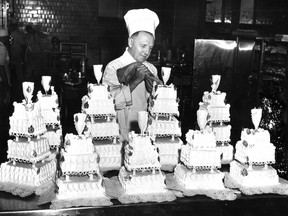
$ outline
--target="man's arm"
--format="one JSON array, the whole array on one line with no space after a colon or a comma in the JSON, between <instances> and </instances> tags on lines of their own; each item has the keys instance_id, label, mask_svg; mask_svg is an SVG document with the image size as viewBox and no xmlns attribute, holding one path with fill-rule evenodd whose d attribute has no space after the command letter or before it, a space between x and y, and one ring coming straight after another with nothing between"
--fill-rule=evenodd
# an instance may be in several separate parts
<instances>
[{"instance_id":1,"label":"man's arm","mask_svg":"<svg viewBox=\"0 0 288 216\"><path fill-rule=\"evenodd\" d=\"M131 105L132 103L131 94L129 86L124 85L119 82L116 69L112 66L108 64L105 69L103 76L102 82L107 85L110 86L110 91L112 95L115 100L116 110L118 110L125 109L123 108L127 105Z\"/></svg>"}]
</instances>

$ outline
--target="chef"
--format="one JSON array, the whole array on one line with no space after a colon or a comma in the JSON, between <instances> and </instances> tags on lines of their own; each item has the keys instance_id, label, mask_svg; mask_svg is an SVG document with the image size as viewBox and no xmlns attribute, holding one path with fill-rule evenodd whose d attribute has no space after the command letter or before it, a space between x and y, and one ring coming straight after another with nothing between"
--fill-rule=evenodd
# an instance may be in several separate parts
<instances>
[{"instance_id":1,"label":"chef","mask_svg":"<svg viewBox=\"0 0 288 216\"><path fill-rule=\"evenodd\" d=\"M148 58L154 45L155 37L155 30L159 23L159 19L156 13L148 9L134 9L127 12L124 17L129 36L128 39L128 46L122 56L108 63L104 71L103 78L103 83L108 84L115 101L117 115L117 119L120 129L120 134L123 141L128 140L128 133L131 131L139 132L139 129L137 121L137 113L140 111L147 111L147 99L152 90L154 85L161 83L157 76L157 71L156 67L147 61Z\"/></svg>"}]
</instances>

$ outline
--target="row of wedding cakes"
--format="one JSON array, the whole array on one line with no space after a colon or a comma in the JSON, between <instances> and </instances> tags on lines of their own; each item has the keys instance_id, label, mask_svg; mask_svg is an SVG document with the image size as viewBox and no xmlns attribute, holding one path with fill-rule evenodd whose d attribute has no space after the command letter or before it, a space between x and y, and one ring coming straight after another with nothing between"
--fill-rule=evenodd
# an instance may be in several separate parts
<instances>
[{"instance_id":1,"label":"row of wedding cakes","mask_svg":"<svg viewBox=\"0 0 288 216\"><path fill-rule=\"evenodd\" d=\"M180 123L176 118L179 114L178 106L179 101L177 97L177 89L173 84L167 85L166 84L170 76L171 68L165 67L161 68L163 83L163 85L159 85L155 86L154 90L151 95L149 99L148 110L150 115L149 118L147 131L155 140L155 144L159 151L161 167L164 170L173 170L175 166L179 163L179 153L181 146L183 143L180 138L181 134L181 130Z\"/></svg>"},{"instance_id":2,"label":"row of wedding cakes","mask_svg":"<svg viewBox=\"0 0 288 216\"><path fill-rule=\"evenodd\" d=\"M84 133L87 128L87 122L88 116L83 113L76 113L74 116L74 124L78 134L68 133L65 135L63 148L61 148L60 165L60 175L56 183L57 184L56 191L56 198L52 202L51 208L59 208L75 206L90 206L109 205L111 204L110 199L106 196L105 189L103 185L103 177L99 168L99 156L95 150L91 136Z\"/></svg>"},{"instance_id":3,"label":"row of wedding cakes","mask_svg":"<svg viewBox=\"0 0 288 216\"><path fill-rule=\"evenodd\" d=\"M275 162L275 146L271 143L270 139L270 135L269 131L259 127L262 115L262 109L257 109L255 108L251 110L251 116L255 129L244 128L241 133L241 138L236 144L235 160L231 162L230 167L230 172L229 174L235 183L241 187L245 187L249 188L253 187L255 188L271 186L275 186L279 185L279 178L276 170L272 166Z\"/></svg>"},{"instance_id":4,"label":"row of wedding cakes","mask_svg":"<svg viewBox=\"0 0 288 216\"><path fill-rule=\"evenodd\" d=\"M211 80L211 92L205 91L202 98L203 101L199 103L199 106L204 107L208 110L209 116L209 120L208 118L209 123L207 126L207 130L214 132L216 137L217 147L222 152L222 156L221 163L224 164L229 164L233 160L234 148L230 143L231 139L231 125L229 124L230 120L230 104L226 103L226 92L217 91L221 80L221 75L212 75Z\"/></svg>"},{"instance_id":5,"label":"row of wedding cakes","mask_svg":"<svg viewBox=\"0 0 288 216\"><path fill-rule=\"evenodd\" d=\"M46 183L54 179L56 171L56 160L51 155L49 140L44 135L47 131L46 125L41 111L41 106L39 100L35 102L32 101L34 86L33 82L22 82L23 93L25 98L21 103L13 102L14 110L9 119L9 123L10 127L9 131L9 135L15 137L8 140L8 150L7 155L8 161L1 164L0 173L1 190L7 191L20 196L27 196L33 193Z\"/></svg>"},{"instance_id":6,"label":"row of wedding cakes","mask_svg":"<svg viewBox=\"0 0 288 216\"><path fill-rule=\"evenodd\" d=\"M159 155L157 148L150 135L146 133L148 118L148 112L144 111L140 111L138 114L138 123L141 133L137 134L133 131L129 133L129 140L124 149L124 164L119 171L118 178L124 193L118 200L123 203L135 202L156 201L156 202L171 201L175 199L174 194L166 188L165 182L166 176L161 170Z\"/></svg>"},{"instance_id":7,"label":"row of wedding cakes","mask_svg":"<svg viewBox=\"0 0 288 216\"><path fill-rule=\"evenodd\" d=\"M96 80L98 84L94 84L90 83L87 84L88 94L83 97L81 103L81 112L87 114L88 118L87 125L87 131L84 132L91 136L97 152L100 158L99 166L102 171L117 170L121 169L122 163L122 144L119 140L119 126L116 120L116 114L114 100L110 92L108 85L100 83L102 76L102 65L94 65L94 73Z\"/></svg>"}]
</instances>

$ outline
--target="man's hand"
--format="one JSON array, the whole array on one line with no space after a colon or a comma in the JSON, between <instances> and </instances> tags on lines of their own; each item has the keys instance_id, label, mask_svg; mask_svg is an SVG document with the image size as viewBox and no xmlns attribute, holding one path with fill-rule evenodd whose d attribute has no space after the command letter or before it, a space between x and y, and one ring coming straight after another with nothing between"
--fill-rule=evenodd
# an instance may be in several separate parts
<instances>
[{"instance_id":1,"label":"man's hand","mask_svg":"<svg viewBox=\"0 0 288 216\"><path fill-rule=\"evenodd\" d=\"M135 62L133 63L132 63L122 68L119 68L117 71L117 75L118 79L121 84L128 85L131 81L132 77L135 75L137 68L140 64L140 63Z\"/></svg>"},{"instance_id":2,"label":"man's hand","mask_svg":"<svg viewBox=\"0 0 288 216\"><path fill-rule=\"evenodd\" d=\"M131 82L129 84L131 92L145 79L145 75L149 72L150 72L148 68L145 65L141 64L139 65L138 66L135 74L131 80Z\"/></svg>"},{"instance_id":3,"label":"man's hand","mask_svg":"<svg viewBox=\"0 0 288 216\"><path fill-rule=\"evenodd\" d=\"M145 85L147 91L149 91L147 92L151 94L153 89L153 83L156 82L156 84L162 84L162 81L156 77L149 71L150 72L146 73L145 78Z\"/></svg>"}]
</instances>

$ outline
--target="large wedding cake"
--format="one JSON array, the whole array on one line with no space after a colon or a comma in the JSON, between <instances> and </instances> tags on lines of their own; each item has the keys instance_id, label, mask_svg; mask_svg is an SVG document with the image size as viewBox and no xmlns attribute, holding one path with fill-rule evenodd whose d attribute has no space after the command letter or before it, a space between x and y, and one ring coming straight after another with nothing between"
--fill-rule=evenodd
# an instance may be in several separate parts
<instances>
[{"instance_id":1,"label":"large wedding cake","mask_svg":"<svg viewBox=\"0 0 288 216\"><path fill-rule=\"evenodd\" d=\"M206 129L212 131L216 135L217 148L222 152L222 156L221 163L224 164L229 164L233 159L234 147L230 144L231 138L231 125L229 124L230 120L230 104L226 103L226 92L217 91L218 87L220 83L221 77L220 75L212 75L211 82L212 80L211 88L212 88L211 92L205 91L202 98L203 101L199 103L200 106L206 108L209 114L209 124Z\"/></svg>"},{"instance_id":2,"label":"large wedding cake","mask_svg":"<svg viewBox=\"0 0 288 216\"><path fill-rule=\"evenodd\" d=\"M274 186L279 184L279 178L277 172L271 165L275 163L275 146L271 143L270 138L270 133L266 130L258 127L261 119L262 111L263 110L254 108L251 111L252 120L256 129L250 129L246 128L242 130L241 135L241 139L236 144L235 160L230 164L230 176L239 184L244 187L253 187Z\"/></svg>"},{"instance_id":3,"label":"large wedding cake","mask_svg":"<svg viewBox=\"0 0 288 216\"><path fill-rule=\"evenodd\" d=\"M46 131L44 120L41 114L40 106L39 102L33 102L32 100L34 88L34 82L23 82L22 86L25 99L20 103L14 102L14 111L9 118L10 127L9 134L15 138L8 140L8 148L7 155L8 161L1 164L0 173L0 183L3 184L0 188L8 192L13 192L13 194L21 196L26 196L33 193L41 186L54 178L56 171L56 162L54 159L49 157L51 155L50 148L48 141L43 135Z\"/></svg>"},{"instance_id":4,"label":"large wedding cake","mask_svg":"<svg viewBox=\"0 0 288 216\"><path fill-rule=\"evenodd\" d=\"M180 148L183 143L180 137L182 133L181 130L180 123L176 117L179 116L178 106L179 101L177 97L177 91L176 87L172 84L166 86L166 83L169 78L171 72L171 68L162 67L162 76L164 85L159 85L155 86L155 89L149 99L148 109L150 114L150 118L148 124L148 133L155 138L155 144L159 151L160 161L161 165L161 169L166 170L173 170L175 166L179 163L179 152Z\"/></svg>"},{"instance_id":5,"label":"large wedding cake","mask_svg":"<svg viewBox=\"0 0 288 216\"><path fill-rule=\"evenodd\" d=\"M114 101L112 97L108 86L104 84L99 84L102 76L101 65L99 65L98 70L94 70L95 75L98 84L94 84L88 83L87 87L89 93L82 98L82 112L87 114L89 116L89 120L87 123L87 127L88 129L86 133L93 137L93 142L95 146L96 151L100 158L99 166L102 171L117 170L121 169L122 163L122 144L119 140L119 126L116 120L116 114Z\"/></svg>"},{"instance_id":6,"label":"large wedding cake","mask_svg":"<svg viewBox=\"0 0 288 216\"><path fill-rule=\"evenodd\" d=\"M174 199L174 195L169 192L166 188L165 181L166 176L161 170L161 165L159 161L159 155L157 151L157 148L154 144L150 136L144 133L147 127L148 113L144 111L138 113L138 121L141 132L141 134L137 134L134 132L129 132L129 141L124 148L124 166L122 166L119 172L118 177L121 185L125 192L125 195L119 198L120 201L125 202L124 200L129 196L136 197L143 201L166 201Z\"/></svg>"},{"instance_id":7,"label":"large wedding cake","mask_svg":"<svg viewBox=\"0 0 288 216\"><path fill-rule=\"evenodd\" d=\"M217 169L221 167L221 152L217 149L216 144L216 138L214 133L210 131L205 129L207 121L208 113L207 109L200 106L197 112L197 120L200 130L189 130L186 135L187 144L182 146L180 159L182 163L177 165L174 171L174 175L175 177L185 190L224 190L225 188L223 182L224 174Z\"/></svg>"}]
</instances>

